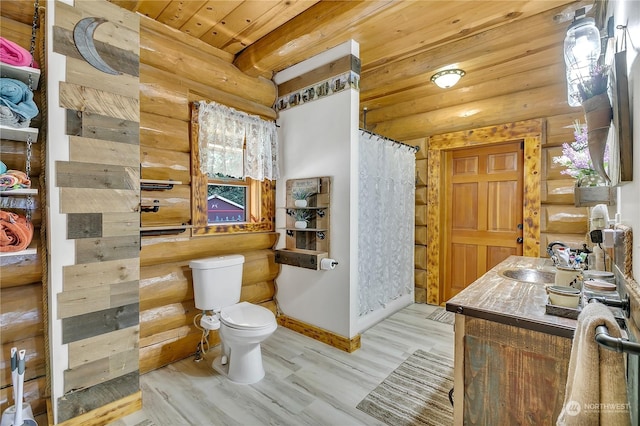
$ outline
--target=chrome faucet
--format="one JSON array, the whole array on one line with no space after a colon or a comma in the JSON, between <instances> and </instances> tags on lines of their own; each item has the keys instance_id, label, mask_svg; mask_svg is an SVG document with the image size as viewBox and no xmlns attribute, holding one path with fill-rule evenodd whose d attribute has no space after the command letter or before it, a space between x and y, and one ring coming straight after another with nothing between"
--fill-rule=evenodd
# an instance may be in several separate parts
<instances>
[{"instance_id":1,"label":"chrome faucet","mask_svg":"<svg viewBox=\"0 0 640 426\"><path fill-rule=\"evenodd\" d=\"M556 254L555 253L553 249L556 246L565 247L563 248L568 248L570 247L566 244L562 242L558 241L554 241L554 242L549 243L547 247L547 252L550 257L552 257Z\"/></svg>"},{"instance_id":2,"label":"chrome faucet","mask_svg":"<svg viewBox=\"0 0 640 426\"><path fill-rule=\"evenodd\" d=\"M569 261L567 257L567 259L560 259L558 254L553 249L557 246L569 249L569 245L559 241L555 241L548 244L547 248L547 252L553 262L554 266L558 267L560 263L563 266L568 266Z\"/></svg>"}]
</instances>

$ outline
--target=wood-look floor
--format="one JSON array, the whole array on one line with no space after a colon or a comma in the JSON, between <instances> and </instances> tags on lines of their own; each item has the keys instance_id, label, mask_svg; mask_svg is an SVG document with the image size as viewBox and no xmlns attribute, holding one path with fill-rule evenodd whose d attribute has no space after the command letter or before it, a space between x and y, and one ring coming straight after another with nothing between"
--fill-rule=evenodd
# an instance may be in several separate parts
<instances>
[{"instance_id":1,"label":"wood-look floor","mask_svg":"<svg viewBox=\"0 0 640 426\"><path fill-rule=\"evenodd\" d=\"M282 327L261 345L266 377L255 385L240 385L232 383L212 369L211 364L220 347L211 349L199 363L190 358L143 375L140 380L143 400L143 409L113 423L112 426L219 425L290 425L294 426L309 425L382 425L382 423L355 408L361 400L417 349L453 356L453 326L425 318L438 307L430 305L413 304L363 332L361 349L349 354Z\"/></svg>"}]
</instances>

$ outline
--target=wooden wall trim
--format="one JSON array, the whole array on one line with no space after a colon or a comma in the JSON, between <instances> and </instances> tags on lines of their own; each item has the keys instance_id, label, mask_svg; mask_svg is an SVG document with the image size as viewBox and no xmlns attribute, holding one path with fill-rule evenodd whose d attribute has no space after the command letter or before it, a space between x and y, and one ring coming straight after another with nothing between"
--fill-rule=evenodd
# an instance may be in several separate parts
<instances>
[{"instance_id":1,"label":"wooden wall trim","mask_svg":"<svg viewBox=\"0 0 640 426\"><path fill-rule=\"evenodd\" d=\"M280 97L304 88L316 83L330 78L348 71L352 71L359 75L361 71L361 65L360 60L357 56L351 55L347 55L319 67L295 78L278 85L277 90L278 96Z\"/></svg>"},{"instance_id":2,"label":"wooden wall trim","mask_svg":"<svg viewBox=\"0 0 640 426\"><path fill-rule=\"evenodd\" d=\"M541 198L540 194L541 182L541 138L539 137L525 137L524 142L524 157L523 208L523 256L540 257L540 224Z\"/></svg>"},{"instance_id":3,"label":"wooden wall trim","mask_svg":"<svg viewBox=\"0 0 640 426\"><path fill-rule=\"evenodd\" d=\"M324 343L350 353L360 348L361 344L361 340L359 334L350 339L319 327L312 325L285 315L279 315L277 318L280 325Z\"/></svg>"},{"instance_id":4,"label":"wooden wall trim","mask_svg":"<svg viewBox=\"0 0 640 426\"><path fill-rule=\"evenodd\" d=\"M87 412L69 420L56 424L59 426L97 426L107 424L118 419L142 409L142 391L138 392L91 411ZM52 417L49 417L49 425L54 425ZM51 407L47 412L52 413Z\"/></svg>"},{"instance_id":5,"label":"wooden wall trim","mask_svg":"<svg viewBox=\"0 0 640 426\"><path fill-rule=\"evenodd\" d=\"M528 256L537 256L539 244L540 190L540 178L541 148L544 128L542 119L522 121L501 125L431 136L428 142L428 153L427 228L427 303L439 305L444 302L441 278L443 266L440 259L442 239L441 194L443 190L442 163L446 151L459 148L494 144L523 139L525 143L524 164L525 176L523 205L525 218L533 218L525 221L523 253Z\"/></svg>"}]
</instances>

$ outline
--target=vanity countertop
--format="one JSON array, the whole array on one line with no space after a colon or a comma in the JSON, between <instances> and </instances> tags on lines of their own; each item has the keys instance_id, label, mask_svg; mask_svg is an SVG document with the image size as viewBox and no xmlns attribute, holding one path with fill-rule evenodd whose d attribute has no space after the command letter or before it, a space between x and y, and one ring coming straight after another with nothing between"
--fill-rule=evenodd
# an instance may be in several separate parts
<instances>
[{"instance_id":1,"label":"vanity countertop","mask_svg":"<svg viewBox=\"0 0 640 426\"><path fill-rule=\"evenodd\" d=\"M540 332L569 338L573 337L577 320L545 314L545 307L547 300L545 284L521 282L500 276L499 271L508 268L529 268L554 271L548 259L518 256L511 256L487 272L458 294L446 302L447 311Z\"/></svg>"}]
</instances>

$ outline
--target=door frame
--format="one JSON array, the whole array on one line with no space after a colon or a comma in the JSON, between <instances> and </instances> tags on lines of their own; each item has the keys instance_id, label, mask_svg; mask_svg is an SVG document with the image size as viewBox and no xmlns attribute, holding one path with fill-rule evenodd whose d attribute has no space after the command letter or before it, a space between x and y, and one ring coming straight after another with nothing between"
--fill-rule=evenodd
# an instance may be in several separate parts
<instances>
[{"instance_id":1,"label":"door frame","mask_svg":"<svg viewBox=\"0 0 640 426\"><path fill-rule=\"evenodd\" d=\"M439 305L444 303L442 283L440 282L441 272L441 256L443 220L443 207L442 203L444 163L445 152L454 149L487 145L519 140L524 140L523 223L523 256L540 257L541 163L541 148L545 122L541 119L536 119L438 135L430 136L427 141L427 303Z\"/></svg>"}]
</instances>

